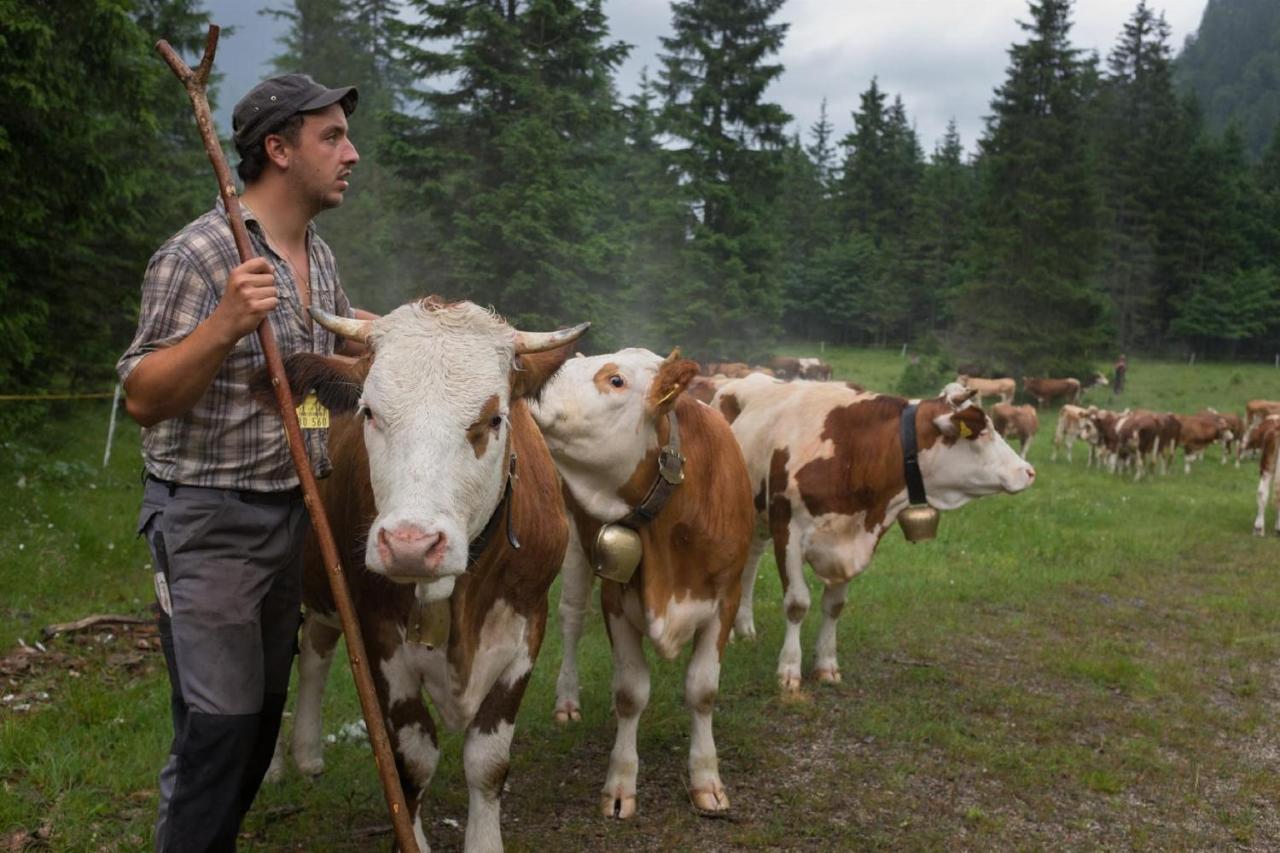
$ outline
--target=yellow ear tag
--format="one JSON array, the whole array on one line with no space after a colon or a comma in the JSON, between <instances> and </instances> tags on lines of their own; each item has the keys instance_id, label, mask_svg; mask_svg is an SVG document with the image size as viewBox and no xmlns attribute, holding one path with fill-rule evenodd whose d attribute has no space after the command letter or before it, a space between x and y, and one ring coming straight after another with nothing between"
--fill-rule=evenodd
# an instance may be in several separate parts
<instances>
[{"instance_id":1,"label":"yellow ear tag","mask_svg":"<svg viewBox=\"0 0 1280 853\"><path fill-rule=\"evenodd\" d=\"M660 406L678 394L680 390L680 386L673 386L662 398L657 401L654 407Z\"/></svg>"},{"instance_id":2,"label":"yellow ear tag","mask_svg":"<svg viewBox=\"0 0 1280 853\"><path fill-rule=\"evenodd\" d=\"M329 410L320 403L315 393L311 392L296 409L297 416L300 428L305 429L327 429L330 425Z\"/></svg>"},{"instance_id":3,"label":"yellow ear tag","mask_svg":"<svg viewBox=\"0 0 1280 853\"><path fill-rule=\"evenodd\" d=\"M959 433L961 438L969 438L973 433L971 428L963 421L959 421Z\"/></svg>"}]
</instances>

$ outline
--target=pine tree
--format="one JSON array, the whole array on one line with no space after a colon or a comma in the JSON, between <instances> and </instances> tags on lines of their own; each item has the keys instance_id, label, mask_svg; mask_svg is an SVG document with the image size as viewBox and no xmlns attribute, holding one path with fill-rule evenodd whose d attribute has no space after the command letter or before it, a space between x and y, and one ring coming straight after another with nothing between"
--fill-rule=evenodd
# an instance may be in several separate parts
<instances>
[{"instance_id":1,"label":"pine tree","mask_svg":"<svg viewBox=\"0 0 1280 853\"><path fill-rule=\"evenodd\" d=\"M718 356L760 357L777 337L782 310L779 235L772 204L780 181L787 115L779 105L762 100L765 88L782 73L782 66L765 61L780 50L788 25L770 22L784 0L678 0L672 4L672 36L664 37L660 91L663 96L662 129L672 139L671 154L690 213L691 240L682 255L685 278L679 290L663 296L668 331L696 353Z\"/></svg>"},{"instance_id":2,"label":"pine tree","mask_svg":"<svg viewBox=\"0 0 1280 853\"><path fill-rule=\"evenodd\" d=\"M963 280L965 273L965 258L973 237L973 223L977 186L973 168L963 160L964 153L956 123L953 118L948 123L944 137L935 149L921 179L916 205L918 215L912 233L912 254L920 266L921 317L925 329L935 333L949 324L949 303L953 293Z\"/></svg>"},{"instance_id":3,"label":"pine tree","mask_svg":"<svg viewBox=\"0 0 1280 853\"><path fill-rule=\"evenodd\" d=\"M1098 100L1099 126L1099 173L1101 178L1103 239L1102 256L1103 281L1110 297L1121 351L1155 343L1164 330L1159 311L1160 285L1158 262L1161 224L1177 201L1169 192L1177 182L1177 170L1185 167L1188 152L1181 126L1183 120L1172 83L1169 41L1170 29L1162 16L1158 16L1141 0L1108 60L1108 73Z\"/></svg>"},{"instance_id":4,"label":"pine tree","mask_svg":"<svg viewBox=\"0 0 1280 853\"><path fill-rule=\"evenodd\" d=\"M609 161L608 145L617 122L611 74L628 50L622 43L610 43L600 0L507 0L501 3L452 0L411 4L419 21L404 27L407 65L417 79L440 80L441 89L417 88L410 97L418 108L396 114L389 156L404 189L404 203L427 210L438 235L440 260L428 283L433 290L493 305L514 322L536 328L605 315L616 283L617 235L599 228L610 204L602 174Z\"/></svg>"},{"instance_id":5,"label":"pine tree","mask_svg":"<svg viewBox=\"0 0 1280 853\"><path fill-rule=\"evenodd\" d=\"M970 255L971 277L960 289L953 307L957 321L956 349L963 358L1019 374L1082 370L1109 339L1104 298L1097 280L1098 243L1097 194L1088 154L1085 93L1091 82L1089 62L1070 43L1070 0L1031 0L1031 21L1019 24L1028 35L1027 42L1012 45L1006 81L997 90L980 151L979 234Z\"/></svg>"}]
</instances>

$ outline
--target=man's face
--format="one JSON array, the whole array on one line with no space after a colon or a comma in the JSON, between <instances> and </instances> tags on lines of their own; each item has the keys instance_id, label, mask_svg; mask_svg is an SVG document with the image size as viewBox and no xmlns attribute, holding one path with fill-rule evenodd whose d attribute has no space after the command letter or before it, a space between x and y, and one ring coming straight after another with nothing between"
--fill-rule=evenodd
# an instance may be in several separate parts
<instances>
[{"instance_id":1,"label":"man's face","mask_svg":"<svg viewBox=\"0 0 1280 853\"><path fill-rule=\"evenodd\" d=\"M348 125L346 116L340 104L334 104L323 110L306 114L290 159L289 176L295 188L320 211L342 205L351 169L359 160L358 152L348 136Z\"/></svg>"}]
</instances>

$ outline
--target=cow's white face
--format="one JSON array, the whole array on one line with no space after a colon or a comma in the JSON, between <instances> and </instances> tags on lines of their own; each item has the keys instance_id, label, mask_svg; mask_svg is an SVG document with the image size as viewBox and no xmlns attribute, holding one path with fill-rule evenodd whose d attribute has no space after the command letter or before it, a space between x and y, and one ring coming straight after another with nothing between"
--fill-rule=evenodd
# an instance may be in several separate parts
<instances>
[{"instance_id":1,"label":"cow's white face","mask_svg":"<svg viewBox=\"0 0 1280 853\"><path fill-rule=\"evenodd\" d=\"M538 401L531 403L531 411L545 438L549 450L575 497L588 513L602 520L617 520L632 509L617 494L649 452L658 446L656 418L672 404L670 399L659 403L653 394L655 379L665 366L675 363L645 349L631 348L614 353L568 360L544 387ZM671 395L678 394L696 371L695 365Z\"/></svg>"},{"instance_id":2,"label":"cow's white face","mask_svg":"<svg viewBox=\"0 0 1280 853\"><path fill-rule=\"evenodd\" d=\"M1017 493L1029 487L1035 478L1035 469L1019 456L995 430L989 417L970 403L965 403L960 411L936 416L932 421L942 434L955 441L938 441L920 453L920 464L929 503L940 509L954 509L974 498L1002 492Z\"/></svg>"},{"instance_id":3,"label":"cow's white face","mask_svg":"<svg viewBox=\"0 0 1280 853\"><path fill-rule=\"evenodd\" d=\"M366 567L397 580L429 582L463 574L467 567L469 542L480 534L500 500L508 468L510 376L514 355L514 330L495 315L469 302L432 310L416 303L401 307L374 322L370 337L374 357L358 404L377 514L369 530L365 557Z\"/></svg>"}]
</instances>

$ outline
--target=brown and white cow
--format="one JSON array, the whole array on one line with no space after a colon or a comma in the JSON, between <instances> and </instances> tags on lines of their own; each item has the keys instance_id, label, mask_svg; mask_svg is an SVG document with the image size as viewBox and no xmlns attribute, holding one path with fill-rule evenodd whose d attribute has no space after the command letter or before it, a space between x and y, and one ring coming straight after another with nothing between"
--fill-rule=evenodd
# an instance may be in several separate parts
<instances>
[{"instance_id":1,"label":"brown and white cow","mask_svg":"<svg viewBox=\"0 0 1280 853\"><path fill-rule=\"evenodd\" d=\"M649 700L649 671L641 643L646 636L663 659L674 659L687 644L693 646L685 677L685 698L693 717L689 757L690 795L696 808L718 811L728 808L712 732L712 714L718 690L721 658L737 613L741 590L741 577L754 523L751 490L743 457L726 422L715 410L681 393L697 372L697 365L674 354L665 359L645 349L631 349L571 361L547 384L532 411L564 481L566 500L582 543L593 544L601 526L627 517L643 500L658 477L659 450L669 441L668 411L676 414L684 477L655 518L638 529L643 546L641 562L628 584L602 579L601 601L613 651L613 697L618 729L601 798L604 815L629 819L636 811L638 759L636 740L639 717ZM593 579L586 556L580 547L572 549L563 571L561 612L565 654L557 689L557 720L578 719L579 709L576 649ZM782 385L775 379L756 374L753 380Z\"/></svg>"},{"instance_id":2,"label":"brown and white cow","mask_svg":"<svg viewBox=\"0 0 1280 853\"><path fill-rule=\"evenodd\" d=\"M1159 424L1159 440L1157 453L1160 463L1160 474L1167 474L1173 463L1176 450L1180 443L1181 431L1181 423L1177 415L1167 412L1156 414Z\"/></svg>"},{"instance_id":3,"label":"brown and white cow","mask_svg":"<svg viewBox=\"0 0 1280 853\"><path fill-rule=\"evenodd\" d=\"M723 385L714 402L729 419L746 457L759 522L743 579L743 597L734 628L737 636L754 637L753 588L760 559L771 537L782 581L787 628L777 672L783 691L798 691L802 680L800 630L811 600L802 565L807 561L824 584L822 627L817 638L815 672L818 681L839 682L836 627L850 580L867 568L881 538L908 504L900 430L907 399L851 390L838 383L781 384L749 378ZM975 392L951 384L940 397L919 401L915 419L920 466L929 504L940 510L954 509L982 495L1019 492L1030 485L1036 473L995 431L988 416L970 401Z\"/></svg>"},{"instance_id":4,"label":"brown and white cow","mask_svg":"<svg viewBox=\"0 0 1280 853\"><path fill-rule=\"evenodd\" d=\"M1253 439L1261 451L1260 476L1257 492L1257 514L1252 532L1258 536L1265 536L1265 518L1266 508L1269 498L1275 503L1277 511L1275 526L1276 533L1280 535L1280 453L1280 419L1275 416L1267 416L1258 424Z\"/></svg>"},{"instance_id":5,"label":"brown and white cow","mask_svg":"<svg viewBox=\"0 0 1280 853\"><path fill-rule=\"evenodd\" d=\"M1012 436L1016 436L1020 443L1020 455L1026 459L1033 438L1038 431L1038 416L1035 408L1029 405L1017 406L999 403L992 408L991 417L994 429L1007 440Z\"/></svg>"},{"instance_id":6,"label":"brown and white cow","mask_svg":"<svg viewBox=\"0 0 1280 853\"><path fill-rule=\"evenodd\" d=\"M1023 387L1026 394L1036 399L1038 408L1059 398L1066 398L1067 402L1078 404L1082 391L1096 385L1107 386L1109 381L1099 373L1094 373L1083 383L1079 380L1071 377L1063 378L1043 378L1023 377Z\"/></svg>"},{"instance_id":7,"label":"brown and white cow","mask_svg":"<svg viewBox=\"0 0 1280 853\"><path fill-rule=\"evenodd\" d=\"M1061 407L1055 429L1051 461L1056 461L1059 450L1065 443L1067 462L1072 462L1072 449L1076 439L1081 437L1081 432L1090 414L1097 411L1096 407L1086 408L1071 404L1066 404ZM1095 457L1095 446L1091 443L1086 442L1089 446L1089 453L1086 467L1092 467Z\"/></svg>"},{"instance_id":8,"label":"brown and white cow","mask_svg":"<svg viewBox=\"0 0 1280 853\"><path fill-rule=\"evenodd\" d=\"M1191 461L1203 458L1205 449L1220 439L1223 428L1215 415L1207 414L1177 416L1180 426L1179 443L1184 452L1184 473L1189 474Z\"/></svg>"},{"instance_id":9,"label":"brown and white cow","mask_svg":"<svg viewBox=\"0 0 1280 853\"><path fill-rule=\"evenodd\" d=\"M1006 405L1012 403L1016 390L1015 380L1011 378L999 378L989 379L959 374L956 379L958 383L967 388L974 389L978 392L977 403L981 406L985 397L999 397L999 402Z\"/></svg>"},{"instance_id":10,"label":"brown and white cow","mask_svg":"<svg viewBox=\"0 0 1280 853\"><path fill-rule=\"evenodd\" d=\"M1219 426L1219 436L1222 450L1221 463L1225 466L1230 458L1234 457L1236 467L1240 467L1243 439L1246 433L1244 420L1238 415L1234 413L1224 413L1212 408L1208 408L1201 413L1211 415L1217 419Z\"/></svg>"},{"instance_id":11,"label":"brown and white cow","mask_svg":"<svg viewBox=\"0 0 1280 853\"><path fill-rule=\"evenodd\" d=\"M308 354L291 357L287 367L295 399L313 389L334 415L329 439L334 472L319 485L344 567L419 846L427 851L421 817L423 792L436 767L439 753L435 723L423 699L424 688L445 726L465 733L463 764L470 795L465 841L467 851L501 849L500 805L516 714L542 641L547 617L547 593L562 563L568 532L556 470L526 404L564 360L567 346L585 327L545 336L520 333L494 314L470 303L445 304L424 299L370 322L316 315L333 332L367 342L371 352L355 364ZM299 662L298 700L292 742L295 761L304 774L323 770L320 715L324 683L341 631L314 536L305 549L304 598L306 609Z\"/></svg>"},{"instance_id":12,"label":"brown and white cow","mask_svg":"<svg viewBox=\"0 0 1280 853\"><path fill-rule=\"evenodd\" d=\"M1128 412L1114 412L1090 407L1086 418L1081 427L1081 438L1091 445L1091 459L1096 459L1100 469L1106 465L1114 472L1119 449L1119 441L1117 429L1118 423Z\"/></svg>"},{"instance_id":13,"label":"brown and white cow","mask_svg":"<svg viewBox=\"0 0 1280 853\"><path fill-rule=\"evenodd\" d=\"M829 381L832 377L832 366L821 359L812 357L801 357L779 356L771 360L770 365L773 369L772 375L784 380L803 379L817 381Z\"/></svg>"},{"instance_id":14,"label":"brown and white cow","mask_svg":"<svg viewBox=\"0 0 1280 853\"><path fill-rule=\"evenodd\" d=\"M1247 401L1245 409L1245 426L1249 427L1271 415L1280 415L1280 401L1273 401L1261 399Z\"/></svg>"},{"instance_id":15,"label":"brown and white cow","mask_svg":"<svg viewBox=\"0 0 1280 853\"><path fill-rule=\"evenodd\" d=\"M1132 463L1135 472L1134 477L1135 481L1140 479L1145 475L1148 465L1154 469L1158 452L1163 419L1154 412L1139 410L1123 416L1117 423L1118 457L1120 461Z\"/></svg>"}]
</instances>

